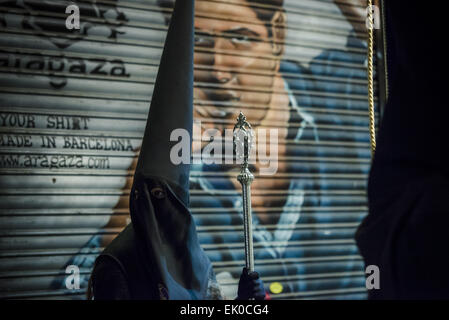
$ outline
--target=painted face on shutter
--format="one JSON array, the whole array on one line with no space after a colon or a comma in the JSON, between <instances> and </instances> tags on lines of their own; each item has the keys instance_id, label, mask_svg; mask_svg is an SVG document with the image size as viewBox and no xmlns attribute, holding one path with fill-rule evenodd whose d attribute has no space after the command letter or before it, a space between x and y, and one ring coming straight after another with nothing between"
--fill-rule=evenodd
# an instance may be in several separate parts
<instances>
[{"instance_id":1,"label":"painted face on shutter","mask_svg":"<svg viewBox=\"0 0 449 320\"><path fill-rule=\"evenodd\" d=\"M195 108L194 115L196 119L201 119L203 128L233 128L237 115L241 109L246 115L252 126L267 125L273 121L286 123L288 119L288 98L285 92L284 83L279 72L280 59L282 58L285 23L285 15L281 6L264 9L257 7L257 13L248 0L212 2L196 1L195 35Z\"/></svg>"}]
</instances>

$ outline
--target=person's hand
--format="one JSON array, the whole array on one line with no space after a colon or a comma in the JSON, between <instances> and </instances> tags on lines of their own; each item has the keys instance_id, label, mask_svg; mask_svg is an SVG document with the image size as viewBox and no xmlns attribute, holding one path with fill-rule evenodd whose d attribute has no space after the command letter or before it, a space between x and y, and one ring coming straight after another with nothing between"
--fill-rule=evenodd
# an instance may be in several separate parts
<instances>
[{"instance_id":1,"label":"person's hand","mask_svg":"<svg viewBox=\"0 0 449 320\"><path fill-rule=\"evenodd\" d=\"M263 281L259 277L259 273L255 272L248 273L248 270L244 267L239 281L238 292L237 300L248 300L252 298L256 300L264 300L265 296L265 291Z\"/></svg>"}]
</instances>

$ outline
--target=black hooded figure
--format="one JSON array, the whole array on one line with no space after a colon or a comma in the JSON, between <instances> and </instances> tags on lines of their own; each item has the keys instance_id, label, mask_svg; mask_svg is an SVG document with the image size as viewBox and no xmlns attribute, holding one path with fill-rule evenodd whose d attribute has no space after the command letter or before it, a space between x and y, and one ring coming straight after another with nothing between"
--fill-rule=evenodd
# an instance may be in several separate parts
<instances>
[{"instance_id":1,"label":"black hooded figure","mask_svg":"<svg viewBox=\"0 0 449 320\"><path fill-rule=\"evenodd\" d=\"M368 183L369 213L356 232L356 241L366 265L378 266L379 285L369 290L369 299L449 299L449 147L449 121L447 62L447 52L445 48L447 12L436 5L427 5L420 1L387 1L385 4L389 95L379 132L377 146Z\"/></svg>"},{"instance_id":2,"label":"black hooded figure","mask_svg":"<svg viewBox=\"0 0 449 320\"><path fill-rule=\"evenodd\" d=\"M96 300L113 299L163 300L168 299L185 300L208 299L220 299L222 296L209 259L199 244L194 221L189 208L189 163L174 164L170 158L171 149L180 141L171 141L171 135L175 129L189 134L188 146L190 152L193 121L193 74L194 0L177 0L170 23L155 85L147 123L130 196L131 223L109 244L97 259L89 282L88 297ZM239 284L238 299L263 299L265 295L263 284L256 272L249 274L244 268Z\"/></svg>"}]
</instances>

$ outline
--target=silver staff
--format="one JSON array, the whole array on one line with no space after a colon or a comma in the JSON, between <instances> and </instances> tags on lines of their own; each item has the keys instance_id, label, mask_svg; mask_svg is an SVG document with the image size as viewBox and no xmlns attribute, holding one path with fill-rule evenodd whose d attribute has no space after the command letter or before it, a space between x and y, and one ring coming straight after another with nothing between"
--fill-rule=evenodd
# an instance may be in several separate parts
<instances>
[{"instance_id":1,"label":"silver staff","mask_svg":"<svg viewBox=\"0 0 449 320\"><path fill-rule=\"evenodd\" d=\"M246 120L246 118L242 112L240 112L233 133L235 152L236 150L236 159L244 161L237 179L242 185L244 228L245 249L246 267L249 272L254 272L254 267L253 241L252 228L251 192L250 185L255 178L248 168L248 161L254 138L251 126Z\"/></svg>"}]
</instances>

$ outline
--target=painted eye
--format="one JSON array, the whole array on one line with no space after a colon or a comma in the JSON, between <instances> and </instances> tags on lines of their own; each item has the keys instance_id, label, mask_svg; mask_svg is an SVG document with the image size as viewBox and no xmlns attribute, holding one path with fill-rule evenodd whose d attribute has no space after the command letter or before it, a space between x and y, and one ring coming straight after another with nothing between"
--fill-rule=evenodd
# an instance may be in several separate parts
<instances>
[{"instance_id":1,"label":"painted eye","mask_svg":"<svg viewBox=\"0 0 449 320\"><path fill-rule=\"evenodd\" d=\"M153 196L158 199L162 199L165 198L165 193L163 189L159 187L156 187L151 190L152 197Z\"/></svg>"},{"instance_id":2,"label":"painted eye","mask_svg":"<svg viewBox=\"0 0 449 320\"><path fill-rule=\"evenodd\" d=\"M250 44L251 41L248 36L242 35L240 36L234 37L232 38L232 42L236 44L242 44L246 45Z\"/></svg>"},{"instance_id":3,"label":"painted eye","mask_svg":"<svg viewBox=\"0 0 449 320\"><path fill-rule=\"evenodd\" d=\"M214 41L208 38L201 36L195 36L194 41L195 41L195 45L200 46L208 47L212 47L214 45Z\"/></svg>"}]
</instances>

